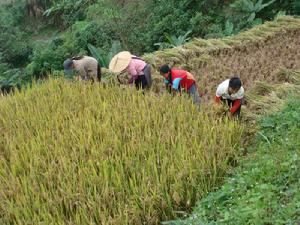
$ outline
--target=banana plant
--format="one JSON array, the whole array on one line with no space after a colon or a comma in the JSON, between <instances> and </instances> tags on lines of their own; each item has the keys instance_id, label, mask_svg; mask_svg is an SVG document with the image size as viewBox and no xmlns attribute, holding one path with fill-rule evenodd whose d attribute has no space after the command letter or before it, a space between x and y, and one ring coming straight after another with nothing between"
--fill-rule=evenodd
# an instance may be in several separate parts
<instances>
[{"instance_id":1,"label":"banana plant","mask_svg":"<svg viewBox=\"0 0 300 225\"><path fill-rule=\"evenodd\" d=\"M230 20L226 20L225 24L225 28L224 33L226 36L229 36L233 34L234 30L234 25Z\"/></svg>"},{"instance_id":2,"label":"banana plant","mask_svg":"<svg viewBox=\"0 0 300 225\"><path fill-rule=\"evenodd\" d=\"M268 3L263 3L263 0L254 1L248 0L238 0L231 4L231 6L232 8L238 11L243 12L249 15L247 19L248 24L249 23L253 23L258 24L262 23L262 21L260 18L256 18L257 13L258 13L262 10L275 2L277 0L273 0L266 2Z\"/></svg>"},{"instance_id":3,"label":"banana plant","mask_svg":"<svg viewBox=\"0 0 300 225\"><path fill-rule=\"evenodd\" d=\"M165 37L167 41L165 42L159 42L154 44L154 46L158 46L161 50L166 48L170 48L182 45L187 42L190 38L188 36L192 31L191 29L184 34L177 37L174 35L165 35Z\"/></svg>"},{"instance_id":4,"label":"banana plant","mask_svg":"<svg viewBox=\"0 0 300 225\"><path fill-rule=\"evenodd\" d=\"M88 48L93 57L97 59L102 67L108 68L110 60L114 57L113 56L122 50L122 47L120 41L113 41L110 51L108 53L104 51L101 49L97 48L91 44L88 44Z\"/></svg>"}]
</instances>

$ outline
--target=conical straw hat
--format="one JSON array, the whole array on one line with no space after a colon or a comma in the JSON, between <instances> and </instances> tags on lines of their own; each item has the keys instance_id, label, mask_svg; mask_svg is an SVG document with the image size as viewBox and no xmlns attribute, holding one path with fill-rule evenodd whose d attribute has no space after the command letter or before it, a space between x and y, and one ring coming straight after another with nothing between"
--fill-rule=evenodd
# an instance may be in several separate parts
<instances>
[{"instance_id":1,"label":"conical straw hat","mask_svg":"<svg viewBox=\"0 0 300 225\"><path fill-rule=\"evenodd\" d=\"M115 73L119 73L126 69L128 66L130 62L132 57L131 53L127 51L123 51L114 56L110 62L109 66L109 70L110 70Z\"/></svg>"}]
</instances>

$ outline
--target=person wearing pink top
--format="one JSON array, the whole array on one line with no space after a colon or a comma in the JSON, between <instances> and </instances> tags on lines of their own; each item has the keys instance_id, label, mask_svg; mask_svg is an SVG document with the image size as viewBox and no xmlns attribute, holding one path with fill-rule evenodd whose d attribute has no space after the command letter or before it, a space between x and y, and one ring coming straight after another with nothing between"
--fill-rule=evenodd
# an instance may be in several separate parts
<instances>
[{"instance_id":1,"label":"person wearing pink top","mask_svg":"<svg viewBox=\"0 0 300 225\"><path fill-rule=\"evenodd\" d=\"M151 86L152 81L151 76L151 66L148 64L142 59L130 53L125 51L126 52L121 52L114 56L110 63L109 68L112 72L120 74L120 73L127 72L130 76L129 84L133 84L134 83L137 89L143 88L142 89L150 88Z\"/></svg>"}]
</instances>

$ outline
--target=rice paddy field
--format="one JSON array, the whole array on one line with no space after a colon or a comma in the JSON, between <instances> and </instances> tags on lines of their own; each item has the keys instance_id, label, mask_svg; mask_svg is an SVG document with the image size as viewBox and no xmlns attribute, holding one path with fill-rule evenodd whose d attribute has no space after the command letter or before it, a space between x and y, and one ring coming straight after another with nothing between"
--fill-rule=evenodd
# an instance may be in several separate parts
<instances>
[{"instance_id":1,"label":"rice paddy field","mask_svg":"<svg viewBox=\"0 0 300 225\"><path fill-rule=\"evenodd\" d=\"M161 94L160 79L156 78L152 92L142 93L132 88L121 88L114 84L104 85L73 82L62 79L50 79L45 82L0 99L0 224L155 224L180 217L196 205L197 201L221 184L225 175L234 165L236 160L243 152L245 138L249 138L249 128L257 118L257 114L263 114L279 105L287 95L287 90L299 90L299 71L293 70L299 67L299 38L300 24L299 19L285 17L276 22L266 24L235 37L228 38L224 47L224 39L207 41L195 40L182 47L146 55L155 69L163 62L191 70L196 76L202 89L206 94L200 111L193 106L189 97L172 98L166 93ZM208 104L218 82L239 68L248 94L248 103L245 108L243 123L224 116ZM263 61L251 70L251 64L246 64L255 58ZM277 49L277 53L263 54L270 49ZM221 58L233 63L226 66L224 61L217 61ZM257 55L256 47L260 49L261 57ZM286 48L281 47L288 42L290 47ZM277 58L282 60L275 65ZM239 51L240 57L234 56Z\"/></svg>"},{"instance_id":2,"label":"rice paddy field","mask_svg":"<svg viewBox=\"0 0 300 225\"><path fill-rule=\"evenodd\" d=\"M204 94L204 99L208 101L214 97L216 85L231 76L236 75L241 78L247 91L252 89L255 85L255 81L267 82L271 84L278 82L277 77L278 72L283 68L292 69L300 69L300 19L286 16L277 19L277 21L269 22L236 35L219 39L210 39L206 40L200 39L194 39L182 46L145 55L143 58L153 66L153 71L157 71L157 68L166 63L174 67L188 69L196 78L200 92ZM160 92L162 88L162 81L156 72L153 91Z\"/></svg>"},{"instance_id":3,"label":"rice paddy field","mask_svg":"<svg viewBox=\"0 0 300 225\"><path fill-rule=\"evenodd\" d=\"M211 112L198 112L185 97L172 99L167 95L157 97L150 94L144 95L131 89L122 89L114 86L110 87L70 82L62 80L52 80L0 101L1 152L0 161L0 214L0 224L42 224L158 224L159 221L176 217L181 210L189 208L194 205L196 200L216 186L230 166L230 159L238 153L241 143L243 127L236 122L225 118L215 118Z\"/></svg>"}]
</instances>

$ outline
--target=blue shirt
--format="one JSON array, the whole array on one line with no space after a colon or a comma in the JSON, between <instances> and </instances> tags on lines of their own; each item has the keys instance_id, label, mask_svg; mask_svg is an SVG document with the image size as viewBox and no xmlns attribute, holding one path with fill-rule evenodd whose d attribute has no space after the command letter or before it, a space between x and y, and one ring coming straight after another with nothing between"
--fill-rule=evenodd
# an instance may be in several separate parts
<instances>
[{"instance_id":1,"label":"blue shirt","mask_svg":"<svg viewBox=\"0 0 300 225\"><path fill-rule=\"evenodd\" d=\"M179 90L180 82L182 79L183 78L175 78L172 85L172 88L176 90ZM169 81L166 79L164 79L164 83L167 84L169 84Z\"/></svg>"}]
</instances>

